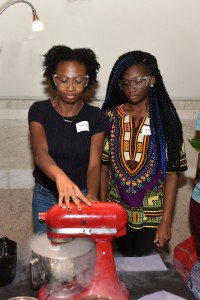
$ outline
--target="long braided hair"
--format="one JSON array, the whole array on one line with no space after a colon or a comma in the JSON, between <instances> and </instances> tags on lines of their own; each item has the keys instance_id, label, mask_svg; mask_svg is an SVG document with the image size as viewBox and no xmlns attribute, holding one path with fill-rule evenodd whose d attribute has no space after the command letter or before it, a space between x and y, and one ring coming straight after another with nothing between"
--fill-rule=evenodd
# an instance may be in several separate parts
<instances>
[{"instance_id":1,"label":"long braided hair","mask_svg":"<svg viewBox=\"0 0 200 300\"><path fill-rule=\"evenodd\" d=\"M148 76L155 76L155 82L154 86L150 88L150 93L149 97L150 101L149 105L150 113L150 125L152 138L154 157L154 171L158 170L161 163L163 177L166 178L166 153L168 158L168 170L176 168L177 172L180 172L180 155L182 147L183 139L182 126L174 106L167 92L155 57L149 53L140 51L131 51L120 56L114 65L110 75L107 87L105 100L103 104L102 109L104 112L118 105L126 103L127 99L123 91L118 87L118 82L128 68L135 64L144 65Z\"/></svg>"}]
</instances>

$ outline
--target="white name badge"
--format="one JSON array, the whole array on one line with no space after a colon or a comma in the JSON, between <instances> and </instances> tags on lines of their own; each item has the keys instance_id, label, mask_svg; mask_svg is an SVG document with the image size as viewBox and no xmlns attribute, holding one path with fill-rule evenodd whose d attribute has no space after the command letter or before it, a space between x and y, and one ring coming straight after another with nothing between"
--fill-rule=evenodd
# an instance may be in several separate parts
<instances>
[{"instance_id":1,"label":"white name badge","mask_svg":"<svg viewBox=\"0 0 200 300\"><path fill-rule=\"evenodd\" d=\"M151 135L151 131L150 127L151 126L143 125L142 130L142 135Z\"/></svg>"},{"instance_id":2,"label":"white name badge","mask_svg":"<svg viewBox=\"0 0 200 300\"><path fill-rule=\"evenodd\" d=\"M82 121L78 123L76 123L76 128L78 133L84 131L89 131L89 125L88 121Z\"/></svg>"}]
</instances>

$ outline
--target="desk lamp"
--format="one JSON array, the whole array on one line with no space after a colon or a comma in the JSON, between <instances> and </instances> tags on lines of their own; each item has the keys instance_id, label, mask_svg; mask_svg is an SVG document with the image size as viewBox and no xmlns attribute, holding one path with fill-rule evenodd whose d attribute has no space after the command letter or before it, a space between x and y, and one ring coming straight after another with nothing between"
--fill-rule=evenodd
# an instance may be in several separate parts
<instances>
[{"instance_id":1,"label":"desk lamp","mask_svg":"<svg viewBox=\"0 0 200 300\"><path fill-rule=\"evenodd\" d=\"M32 29L34 31L39 31L43 30L44 26L42 22L39 19L37 15L36 11L34 7L30 2L22 0L15 0L17 1L13 1L8 4L2 9L0 10L0 14L4 12L7 8L14 4L18 3L22 2L20 3L25 3L29 5L32 9L33 16Z\"/></svg>"}]
</instances>

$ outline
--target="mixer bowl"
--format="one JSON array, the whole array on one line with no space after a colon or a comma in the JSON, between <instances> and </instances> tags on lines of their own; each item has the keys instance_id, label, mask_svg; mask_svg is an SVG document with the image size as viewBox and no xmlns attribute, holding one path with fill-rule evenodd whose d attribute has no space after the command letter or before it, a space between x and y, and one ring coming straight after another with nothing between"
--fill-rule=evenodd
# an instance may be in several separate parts
<instances>
[{"instance_id":1,"label":"mixer bowl","mask_svg":"<svg viewBox=\"0 0 200 300\"><path fill-rule=\"evenodd\" d=\"M46 283L57 283L66 284L71 282L75 282L82 287L86 288L91 281L92 276L95 264L95 245L93 241L89 239L81 238L69 239L69 242L62 243L55 246L52 246L50 241L47 237L45 233L35 238L31 243L31 247L32 251L33 259L30 263L31 269L32 284L35 285L35 282L40 283L39 285Z\"/></svg>"}]
</instances>

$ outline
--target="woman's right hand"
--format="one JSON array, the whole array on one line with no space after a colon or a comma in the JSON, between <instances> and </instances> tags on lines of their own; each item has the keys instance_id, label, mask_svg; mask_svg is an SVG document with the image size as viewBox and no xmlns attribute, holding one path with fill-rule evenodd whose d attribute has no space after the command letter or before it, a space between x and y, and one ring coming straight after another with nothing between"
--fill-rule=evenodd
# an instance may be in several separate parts
<instances>
[{"instance_id":1,"label":"woman's right hand","mask_svg":"<svg viewBox=\"0 0 200 300\"><path fill-rule=\"evenodd\" d=\"M71 198L72 200L75 204L78 210L82 210L82 208L80 204L81 202L82 201L88 205L90 206L92 205L90 201L88 201L76 184L72 181L64 174L58 174L56 177L56 183L58 191L59 196L58 203L61 208L63 205L63 199L65 203L68 210L70 211L71 210L70 203Z\"/></svg>"},{"instance_id":2,"label":"woman's right hand","mask_svg":"<svg viewBox=\"0 0 200 300\"><path fill-rule=\"evenodd\" d=\"M78 209L81 210L82 208L80 204L81 201L85 202L87 205L91 206L91 204L82 193L78 187L70 179L58 166L51 156L49 155L48 144L45 131L43 125L39 123L35 122L31 122L30 126L31 138L31 143L34 155L34 159L39 168L52 180L56 182L57 187L59 196L58 202L61 207L63 204L63 200L65 201L67 209L70 210L70 198L72 199Z\"/></svg>"}]
</instances>

